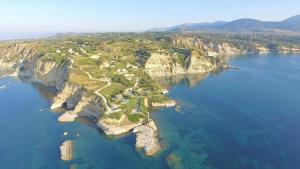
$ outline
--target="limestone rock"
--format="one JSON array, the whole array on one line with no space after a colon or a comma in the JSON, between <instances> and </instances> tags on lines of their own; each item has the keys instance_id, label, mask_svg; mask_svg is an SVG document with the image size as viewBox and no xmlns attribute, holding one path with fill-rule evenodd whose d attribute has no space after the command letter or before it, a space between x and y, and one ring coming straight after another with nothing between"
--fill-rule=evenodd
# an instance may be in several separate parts
<instances>
[{"instance_id":1,"label":"limestone rock","mask_svg":"<svg viewBox=\"0 0 300 169\"><path fill-rule=\"evenodd\" d=\"M151 76L156 77L163 76L167 76L179 74L183 74L185 73L184 69L180 64L175 62L172 58L172 56L163 54L155 53L153 53L148 59L145 64L145 71Z\"/></svg>"},{"instance_id":2,"label":"limestone rock","mask_svg":"<svg viewBox=\"0 0 300 169\"><path fill-rule=\"evenodd\" d=\"M187 74L195 74L207 72L213 70L215 68L216 68L210 60L205 57L200 55L201 54L197 55L196 54L188 57L186 61L187 70Z\"/></svg>"},{"instance_id":3,"label":"limestone rock","mask_svg":"<svg viewBox=\"0 0 300 169\"><path fill-rule=\"evenodd\" d=\"M176 101L172 100L168 100L170 101L160 102L161 103L152 102L151 105L153 107L172 107L176 105Z\"/></svg>"},{"instance_id":4,"label":"limestone rock","mask_svg":"<svg viewBox=\"0 0 300 169\"><path fill-rule=\"evenodd\" d=\"M206 56L208 54L203 54L202 52L196 51L191 54L191 55L186 58L185 57L184 67L179 63L177 62L175 58L177 56L172 56L164 54L153 53L148 59L145 63L145 71L152 77L170 76L174 75L187 74L195 74L204 73L210 71L219 67L222 67L223 63L219 60L215 58Z\"/></svg>"},{"instance_id":5,"label":"limestone rock","mask_svg":"<svg viewBox=\"0 0 300 169\"><path fill-rule=\"evenodd\" d=\"M60 65L50 60L45 59L42 55L38 53L34 46L29 43L20 43L13 42L9 43L0 44L0 66L2 66L15 69L19 78L34 82L42 83L44 85L49 86L53 86L60 90L67 78L68 72L68 68L67 64Z\"/></svg>"},{"instance_id":6,"label":"limestone rock","mask_svg":"<svg viewBox=\"0 0 300 169\"><path fill-rule=\"evenodd\" d=\"M16 68L21 61L26 60L32 60L32 59L37 57L35 49L30 44L18 43L13 42L11 43L6 43L0 44L0 57L1 55L0 64L1 66L10 67L10 68L14 67Z\"/></svg>"},{"instance_id":7,"label":"limestone rock","mask_svg":"<svg viewBox=\"0 0 300 169\"><path fill-rule=\"evenodd\" d=\"M77 114L72 112L73 111L68 111L66 112L59 117L58 120L60 122L71 122L75 121L75 119L79 116Z\"/></svg>"},{"instance_id":8,"label":"limestone rock","mask_svg":"<svg viewBox=\"0 0 300 169\"><path fill-rule=\"evenodd\" d=\"M64 142L63 143L60 147L61 157L62 160L67 161L72 160L73 156L73 142L70 140L68 140Z\"/></svg>"},{"instance_id":9,"label":"limestone rock","mask_svg":"<svg viewBox=\"0 0 300 169\"><path fill-rule=\"evenodd\" d=\"M51 107L52 111L54 109L60 108L60 107L64 106L68 109L73 109L81 99L81 96L82 98L84 92L83 91L80 86L70 83L65 83L65 85L61 92L55 97L53 103Z\"/></svg>"},{"instance_id":10,"label":"limestone rock","mask_svg":"<svg viewBox=\"0 0 300 169\"><path fill-rule=\"evenodd\" d=\"M153 155L157 153L161 148L161 147L156 136L157 136L156 130L151 127L148 125L143 125L141 126L135 127L133 131L136 135L136 147L138 148L142 148L145 154L148 155Z\"/></svg>"},{"instance_id":11,"label":"limestone rock","mask_svg":"<svg viewBox=\"0 0 300 169\"><path fill-rule=\"evenodd\" d=\"M104 132L107 135L115 135L115 136L127 133L136 127L141 125L142 123L143 122L133 123L124 124L120 124L108 123L104 121L106 120L100 120L97 124Z\"/></svg>"},{"instance_id":12,"label":"limestone rock","mask_svg":"<svg viewBox=\"0 0 300 169\"><path fill-rule=\"evenodd\" d=\"M67 111L71 114L75 114L73 115L79 116L91 118L99 119L102 112L104 112L104 106L102 106L101 99L100 99L96 96L92 95L94 96L83 96L79 102L77 104L73 110Z\"/></svg>"},{"instance_id":13,"label":"limestone rock","mask_svg":"<svg viewBox=\"0 0 300 169\"><path fill-rule=\"evenodd\" d=\"M35 78L36 79L42 83L47 86L55 86L57 90L58 89L61 89L67 79L68 73L68 65L66 64L61 64L63 65L58 64L53 61L51 61L39 58L36 63L34 70L34 74Z\"/></svg>"}]
</instances>

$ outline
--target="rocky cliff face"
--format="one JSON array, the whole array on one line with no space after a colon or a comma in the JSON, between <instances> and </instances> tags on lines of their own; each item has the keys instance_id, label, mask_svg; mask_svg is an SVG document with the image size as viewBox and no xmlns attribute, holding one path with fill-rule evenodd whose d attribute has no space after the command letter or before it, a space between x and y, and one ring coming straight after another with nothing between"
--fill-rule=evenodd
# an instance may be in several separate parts
<instances>
[{"instance_id":1,"label":"rocky cliff face","mask_svg":"<svg viewBox=\"0 0 300 169\"><path fill-rule=\"evenodd\" d=\"M163 54L155 53L153 53L148 59L145 64L145 69L148 74L152 76L158 77L159 76L166 76L178 74L185 74L185 72L186 72L184 68L171 57L173 56Z\"/></svg>"},{"instance_id":2,"label":"rocky cliff face","mask_svg":"<svg viewBox=\"0 0 300 169\"><path fill-rule=\"evenodd\" d=\"M63 90L60 90L58 94L54 99L51 109L56 109L62 107L63 107L69 110L72 109L76 108L75 107L79 102L83 96L84 92L80 86L79 85L67 82L62 89Z\"/></svg>"},{"instance_id":3,"label":"rocky cliff face","mask_svg":"<svg viewBox=\"0 0 300 169\"><path fill-rule=\"evenodd\" d=\"M67 79L68 73L68 65L66 64L58 64L53 61L46 60L41 58L39 58L36 63L34 69L34 78L36 79L47 86L55 86L57 90L58 89L61 89Z\"/></svg>"},{"instance_id":4,"label":"rocky cliff face","mask_svg":"<svg viewBox=\"0 0 300 169\"><path fill-rule=\"evenodd\" d=\"M186 37L188 38L177 38L173 39L173 45L179 48L183 48L191 50L191 54L185 57L183 63L179 63L175 52L174 56L169 54L159 53L152 53L150 57L145 61L145 69L147 73L151 76L155 77L175 75L184 74L195 74L207 72L219 68L226 68L229 66L221 60L227 55L236 55L245 52L226 42L222 42L204 41L199 38Z\"/></svg>"},{"instance_id":5,"label":"rocky cliff face","mask_svg":"<svg viewBox=\"0 0 300 169\"><path fill-rule=\"evenodd\" d=\"M227 64L220 60L216 58L205 56L198 52L193 52L192 55L191 55L186 58L185 59L183 67L179 62L174 59L174 57L169 55L156 53L152 54L145 63L145 71L152 77L156 77L167 76L185 74L195 74L207 72L220 67L221 68L226 68Z\"/></svg>"},{"instance_id":6,"label":"rocky cliff face","mask_svg":"<svg viewBox=\"0 0 300 169\"><path fill-rule=\"evenodd\" d=\"M26 43L8 43L6 44L0 44L0 66L10 68L12 68L16 70L18 76L23 79L29 80L35 82L41 83L47 86L52 86L58 89L62 89L63 85L67 79L68 73L68 64L58 64L53 61L44 59L36 50L34 46L30 44Z\"/></svg>"},{"instance_id":7,"label":"rocky cliff face","mask_svg":"<svg viewBox=\"0 0 300 169\"><path fill-rule=\"evenodd\" d=\"M78 117L86 117L92 119L96 119L96 120L100 119L101 116L104 111L104 107L102 104L102 100L95 95L88 96L84 93L80 100L77 103L75 107L70 110L67 111L62 115L58 118L58 121L63 122L72 122ZM75 97L69 97L68 100L71 101L71 98L73 98L72 102L76 102L77 100L77 98ZM62 95L63 93L59 94ZM69 102L64 102L67 103Z\"/></svg>"},{"instance_id":8,"label":"rocky cliff face","mask_svg":"<svg viewBox=\"0 0 300 169\"><path fill-rule=\"evenodd\" d=\"M92 117L97 119L100 118L101 111L102 113L105 106L102 106L101 99L94 95L89 95L89 97L82 87L77 84L72 83L68 82L68 69L69 65L67 63L59 64L52 60L38 53L34 45L32 45L29 43L4 43L0 45L0 66L8 68L12 68L16 71L19 78L27 80L33 82L37 82L42 84L46 86L50 86L55 87L58 91L58 95L53 99L53 103L50 109L54 109L62 107L67 109L68 111L58 119L62 119L59 121L71 121L79 116Z\"/></svg>"},{"instance_id":9,"label":"rocky cliff face","mask_svg":"<svg viewBox=\"0 0 300 169\"><path fill-rule=\"evenodd\" d=\"M13 67L15 68L19 66L19 63L25 60L31 60L37 57L36 54L34 47L28 44L16 43L6 43L4 44L0 44L0 65L4 67L8 67L12 68Z\"/></svg>"},{"instance_id":10,"label":"rocky cliff face","mask_svg":"<svg viewBox=\"0 0 300 169\"><path fill-rule=\"evenodd\" d=\"M202 51L207 55L205 56L211 56L215 57L220 56L235 55L240 54L244 52L242 49L238 49L238 48L232 45L227 42L219 42L203 40L199 38L195 37L189 37L185 38L176 38L173 40L173 44L177 46L192 48L194 48L198 49Z\"/></svg>"}]
</instances>

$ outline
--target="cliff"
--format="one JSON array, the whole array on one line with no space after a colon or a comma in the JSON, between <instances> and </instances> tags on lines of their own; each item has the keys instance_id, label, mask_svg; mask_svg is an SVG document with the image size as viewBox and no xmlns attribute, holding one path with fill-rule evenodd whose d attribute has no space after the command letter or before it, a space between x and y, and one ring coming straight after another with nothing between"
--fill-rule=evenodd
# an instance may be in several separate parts
<instances>
[{"instance_id":1,"label":"cliff","mask_svg":"<svg viewBox=\"0 0 300 169\"><path fill-rule=\"evenodd\" d=\"M163 54L155 53L153 53L148 59L145 64L145 71L151 76L157 77L158 76L167 76L179 74L185 74L186 72L186 70L177 62L171 57L173 56Z\"/></svg>"},{"instance_id":2,"label":"cliff","mask_svg":"<svg viewBox=\"0 0 300 169\"><path fill-rule=\"evenodd\" d=\"M221 57L240 54L244 52L244 50L233 45L225 41L216 41L204 39L196 37L178 37L173 39L173 44L176 46L188 48L195 48L202 51L204 55L209 56L216 57L220 56Z\"/></svg>"},{"instance_id":3,"label":"cliff","mask_svg":"<svg viewBox=\"0 0 300 169\"><path fill-rule=\"evenodd\" d=\"M58 64L52 60L46 59L42 55L38 53L35 46L29 43L4 43L0 45L0 66L4 67L9 68L15 69L19 78L35 82L41 83L47 86L52 86L57 88L55 89L61 89L63 85L67 79L68 73L68 66L66 63L62 64Z\"/></svg>"},{"instance_id":4,"label":"cliff","mask_svg":"<svg viewBox=\"0 0 300 169\"><path fill-rule=\"evenodd\" d=\"M57 96L53 99L53 103L51 107L51 109L56 109L62 107L68 109L68 110L73 109L74 109L82 97L84 93L83 89L78 85L73 83L67 82L64 86L59 92Z\"/></svg>"},{"instance_id":5,"label":"cliff","mask_svg":"<svg viewBox=\"0 0 300 169\"><path fill-rule=\"evenodd\" d=\"M148 59L145 63L145 71L152 77L170 76L174 75L187 74L197 74L211 71L218 68L227 68L228 66L226 63L221 60L220 59L205 55L198 51L193 51L191 55L185 58L184 61L183 65L173 58L177 56L172 56L167 54L153 53Z\"/></svg>"},{"instance_id":6,"label":"cliff","mask_svg":"<svg viewBox=\"0 0 300 169\"><path fill-rule=\"evenodd\" d=\"M19 67L19 63L25 60L31 60L37 57L36 54L34 47L32 45L20 43L4 43L0 44L0 54L1 58L0 59L0 65L4 67L15 68Z\"/></svg>"}]
</instances>

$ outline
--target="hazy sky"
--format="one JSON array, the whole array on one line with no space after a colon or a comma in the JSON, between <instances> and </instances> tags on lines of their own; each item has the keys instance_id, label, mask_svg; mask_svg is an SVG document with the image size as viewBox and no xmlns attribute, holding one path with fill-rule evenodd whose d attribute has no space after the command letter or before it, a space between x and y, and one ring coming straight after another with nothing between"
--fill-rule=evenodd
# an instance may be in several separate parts
<instances>
[{"instance_id":1,"label":"hazy sky","mask_svg":"<svg viewBox=\"0 0 300 169\"><path fill-rule=\"evenodd\" d=\"M300 13L300 0L0 0L0 33L7 32L65 32L69 31L78 32L124 31L139 31L154 27L159 27L170 26L183 23L192 22L203 22L220 20L224 20L228 21L240 18L251 18L263 20L281 20Z\"/></svg>"}]
</instances>

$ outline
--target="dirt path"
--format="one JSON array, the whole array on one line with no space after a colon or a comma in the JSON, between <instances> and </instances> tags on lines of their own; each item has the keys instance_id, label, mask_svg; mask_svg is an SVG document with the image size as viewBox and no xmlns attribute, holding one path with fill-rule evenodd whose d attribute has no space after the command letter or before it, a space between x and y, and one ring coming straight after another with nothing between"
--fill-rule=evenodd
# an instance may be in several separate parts
<instances>
[{"instance_id":1,"label":"dirt path","mask_svg":"<svg viewBox=\"0 0 300 169\"><path fill-rule=\"evenodd\" d=\"M113 111L109 105L108 106L108 102L106 98L106 97L101 94L100 91L110 86L111 84L110 79L108 82L107 80L107 85L100 88L95 91L94 90L94 94L95 94L102 98L104 105L106 109L106 112L104 113L112 113ZM103 81L103 80L95 78L87 71L83 70L80 66L79 70L83 72L88 75L89 79L93 80L94 81L104 82ZM70 68L72 69L76 69L78 68L73 67L74 62L73 58L69 59L71 60L71 63Z\"/></svg>"}]
</instances>

